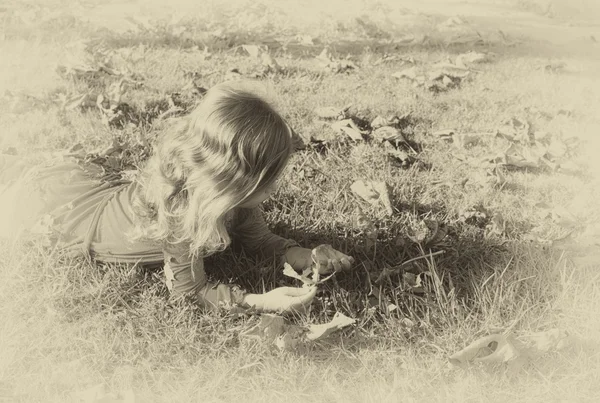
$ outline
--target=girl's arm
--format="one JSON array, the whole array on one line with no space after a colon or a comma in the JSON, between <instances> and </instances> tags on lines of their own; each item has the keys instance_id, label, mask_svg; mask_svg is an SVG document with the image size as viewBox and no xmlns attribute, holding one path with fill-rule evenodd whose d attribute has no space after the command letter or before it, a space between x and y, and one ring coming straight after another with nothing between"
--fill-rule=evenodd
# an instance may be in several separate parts
<instances>
[{"instance_id":1,"label":"girl's arm","mask_svg":"<svg viewBox=\"0 0 600 403\"><path fill-rule=\"evenodd\" d=\"M284 258L291 263L289 258L292 254L296 255L299 250L304 250L310 259L310 249L301 248L299 244L293 240L281 237L272 233L267 226L260 208L256 207L251 209L244 209L240 208L236 213L232 230L232 236L236 242L239 241L244 249L253 254L261 253L268 257Z\"/></svg>"},{"instance_id":2,"label":"girl's arm","mask_svg":"<svg viewBox=\"0 0 600 403\"><path fill-rule=\"evenodd\" d=\"M316 287L308 288L302 288L280 287L264 294L255 294L245 293L235 285L217 284L207 282L202 259L190 259L172 252L165 251L165 264L164 268L168 287L173 297L192 295L200 305L215 310L220 308L231 309L237 306L243 309L252 308L259 312L268 311L282 312L303 311L310 303L316 294Z\"/></svg>"},{"instance_id":3,"label":"girl's arm","mask_svg":"<svg viewBox=\"0 0 600 403\"><path fill-rule=\"evenodd\" d=\"M245 302L246 294L238 287L234 285L211 283L207 281L202 258L197 259L190 257L187 252L183 252L179 253L173 250L164 250L164 271L166 279L166 284L173 298L185 295L190 295L194 297L200 305L215 310L221 307L228 309L238 306L248 305Z\"/></svg>"}]
</instances>

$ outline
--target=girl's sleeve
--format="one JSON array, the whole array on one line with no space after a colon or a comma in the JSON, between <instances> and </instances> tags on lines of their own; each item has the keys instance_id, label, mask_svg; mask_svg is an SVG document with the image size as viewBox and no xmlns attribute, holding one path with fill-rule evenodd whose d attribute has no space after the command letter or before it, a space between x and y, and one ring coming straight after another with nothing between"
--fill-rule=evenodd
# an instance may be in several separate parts
<instances>
[{"instance_id":1,"label":"girl's sleeve","mask_svg":"<svg viewBox=\"0 0 600 403\"><path fill-rule=\"evenodd\" d=\"M289 248L296 246L300 246L296 241L278 236L272 233L267 226L260 208L256 207L251 209L239 209L235 217L231 232L236 242L239 242L243 248L253 254L262 253L266 256L282 257Z\"/></svg>"},{"instance_id":2,"label":"girl's sleeve","mask_svg":"<svg viewBox=\"0 0 600 403\"><path fill-rule=\"evenodd\" d=\"M240 288L234 285L212 283L207 281L202 258L193 258L186 252L181 253L173 250L168 250L164 249L164 271L166 279L166 285L170 292L172 297L178 297L186 295L192 296L200 305L213 310L217 310L220 308L230 309L236 306L241 307L243 303L244 293Z\"/></svg>"}]
</instances>

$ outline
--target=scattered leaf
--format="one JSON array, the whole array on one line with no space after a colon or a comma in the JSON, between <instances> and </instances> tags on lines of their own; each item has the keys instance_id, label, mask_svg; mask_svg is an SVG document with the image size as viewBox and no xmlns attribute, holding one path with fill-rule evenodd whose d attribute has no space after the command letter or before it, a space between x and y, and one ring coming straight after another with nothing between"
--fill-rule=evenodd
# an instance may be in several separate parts
<instances>
[{"instance_id":1,"label":"scattered leaf","mask_svg":"<svg viewBox=\"0 0 600 403\"><path fill-rule=\"evenodd\" d=\"M303 282L304 285L317 285L321 284L331 278L335 273L335 272L328 276L322 279L319 279L318 274L315 269L314 264L313 267L308 271L306 272L309 274L314 274L315 276L313 279L309 278L308 275L303 274L301 275L296 272L291 265L286 262L284 266L283 274L290 277L297 279Z\"/></svg>"},{"instance_id":2,"label":"scattered leaf","mask_svg":"<svg viewBox=\"0 0 600 403\"><path fill-rule=\"evenodd\" d=\"M392 77L399 78L401 79L404 78L412 80L417 80L418 74L416 66L414 66L392 74Z\"/></svg>"},{"instance_id":3,"label":"scattered leaf","mask_svg":"<svg viewBox=\"0 0 600 403\"><path fill-rule=\"evenodd\" d=\"M356 320L348 317L339 312L337 312L329 323L316 325L309 325L309 331L306 336L308 340L316 341L324 338L328 336L332 333L338 330L355 323Z\"/></svg>"},{"instance_id":4,"label":"scattered leaf","mask_svg":"<svg viewBox=\"0 0 600 403\"><path fill-rule=\"evenodd\" d=\"M546 72L553 73L560 73L565 71L567 64L564 62L553 62L547 64L543 66L543 70Z\"/></svg>"},{"instance_id":5,"label":"scattered leaf","mask_svg":"<svg viewBox=\"0 0 600 403\"><path fill-rule=\"evenodd\" d=\"M453 135L453 141L456 146L463 148L465 148L469 146L478 144L481 139L481 135L473 133L461 133Z\"/></svg>"},{"instance_id":6,"label":"scattered leaf","mask_svg":"<svg viewBox=\"0 0 600 403\"><path fill-rule=\"evenodd\" d=\"M506 229L506 224L504 219L501 213L498 212L493 214L486 228L488 234L492 234L503 235Z\"/></svg>"},{"instance_id":7,"label":"scattered leaf","mask_svg":"<svg viewBox=\"0 0 600 403\"><path fill-rule=\"evenodd\" d=\"M511 334L494 334L478 339L463 349L449 357L451 363L457 365L462 365L472 362L480 362L489 364L508 363L514 363L515 361L521 365L528 361L539 357L551 351L557 351L566 348L570 342L567 332L557 329L553 329L548 331L524 335L518 338Z\"/></svg>"},{"instance_id":8,"label":"scattered leaf","mask_svg":"<svg viewBox=\"0 0 600 403\"><path fill-rule=\"evenodd\" d=\"M349 136L353 140L358 141L362 141L363 139L361 132L357 125L350 119L342 119L344 120L337 121L330 126L335 130L339 132L340 131L345 134Z\"/></svg>"},{"instance_id":9,"label":"scattered leaf","mask_svg":"<svg viewBox=\"0 0 600 403\"><path fill-rule=\"evenodd\" d=\"M527 144L531 142L532 138L530 130L530 124L526 120L513 117L503 122L503 123L497 130L497 136L513 142L521 142Z\"/></svg>"},{"instance_id":10,"label":"scattered leaf","mask_svg":"<svg viewBox=\"0 0 600 403\"><path fill-rule=\"evenodd\" d=\"M314 43L313 38L309 35L305 35L307 34L303 35L296 35L295 38L296 41L303 45L310 46L314 45Z\"/></svg>"},{"instance_id":11,"label":"scattered leaf","mask_svg":"<svg viewBox=\"0 0 600 403\"><path fill-rule=\"evenodd\" d=\"M414 288L421 287L422 285L421 279L420 275L408 272L404 272L402 276L404 284L410 288Z\"/></svg>"},{"instance_id":12,"label":"scattered leaf","mask_svg":"<svg viewBox=\"0 0 600 403\"><path fill-rule=\"evenodd\" d=\"M407 142L401 131L399 129L389 126L383 126L376 129L371 133L374 138L380 141L388 141L392 143L392 144L396 143L396 144L400 142L407 143Z\"/></svg>"},{"instance_id":13,"label":"scattered leaf","mask_svg":"<svg viewBox=\"0 0 600 403\"><path fill-rule=\"evenodd\" d=\"M471 362L498 363L502 363L513 360L519 357L519 351L516 346L516 342L513 337L495 334L477 340L458 352L449 357L450 362L456 365Z\"/></svg>"},{"instance_id":14,"label":"scattered leaf","mask_svg":"<svg viewBox=\"0 0 600 403\"><path fill-rule=\"evenodd\" d=\"M488 55L480 52L470 51L471 52L464 53L457 56L455 61L456 65L460 67L467 68L467 63L482 63L488 61Z\"/></svg>"},{"instance_id":15,"label":"scattered leaf","mask_svg":"<svg viewBox=\"0 0 600 403\"><path fill-rule=\"evenodd\" d=\"M257 58L263 53L266 52L268 48L264 45L242 45L242 48L251 56Z\"/></svg>"},{"instance_id":16,"label":"scattered leaf","mask_svg":"<svg viewBox=\"0 0 600 403\"><path fill-rule=\"evenodd\" d=\"M285 330L286 324L285 319L280 315L264 313L260 315L259 323L247 330L239 334L242 338L265 339L268 341L274 341L276 337L282 334Z\"/></svg>"},{"instance_id":17,"label":"scattered leaf","mask_svg":"<svg viewBox=\"0 0 600 403\"><path fill-rule=\"evenodd\" d=\"M386 183L384 182L367 181L357 180L351 186L351 190L356 194L373 205L377 205L381 202L390 216L393 212Z\"/></svg>"},{"instance_id":18,"label":"scattered leaf","mask_svg":"<svg viewBox=\"0 0 600 403\"><path fill-rule=\"evenodd\" d=\"M397 149L387 150L387 155L393 165L403 169L407 169L416 163L421 163L421 161L404 151Z\"/></svg>"}]
</instances>

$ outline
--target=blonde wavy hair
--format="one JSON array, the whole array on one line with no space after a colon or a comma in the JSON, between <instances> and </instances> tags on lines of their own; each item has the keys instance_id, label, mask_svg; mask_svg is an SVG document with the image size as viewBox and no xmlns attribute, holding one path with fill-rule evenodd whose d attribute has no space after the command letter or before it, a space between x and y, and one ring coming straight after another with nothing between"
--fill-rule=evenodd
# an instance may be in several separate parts
<instances>
[{"instance_id":1,"label":"blonde wavy hair","mask_svg":"<svg viewBox=\"0 0 600 403\"><path fill-rule=\"evenodd\" d=\"M264 191L272 185L284 168L293 150L292 131L270 102L258 94L262 90L256 83L246 82L217 84L207 92L198 107L175 127L162 135L155 144L153 153L140 173L133 201L133 209L137 218L132 238L152 241L165 245L189 244L190 254L206 256L225 249L231 242L225 226L225 216L254 195Z\"/></svg>"}]
</instances>

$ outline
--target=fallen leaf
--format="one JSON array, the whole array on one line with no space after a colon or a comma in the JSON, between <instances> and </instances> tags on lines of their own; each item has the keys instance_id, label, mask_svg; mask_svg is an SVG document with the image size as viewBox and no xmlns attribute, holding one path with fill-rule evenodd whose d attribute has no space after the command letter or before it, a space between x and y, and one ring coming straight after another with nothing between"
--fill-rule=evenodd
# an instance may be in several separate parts
<instances>
[{"instance_id":1,"label":"fallen leaf","mask_svg":"<svg viewBox=\"0 0 600 403\"><path fill-rule=\"evenodd\" d=\"M546 72L555 73L559 73L564 72L567 65L565 62L553 62L547 64L543 66L543 70Z\"/></svg>"},{"instance_id":2,"label":"fallen leaf","mask_svg":"<svg viewBox=\"0 0 600 403\"><path fill-rule=\"evenodd\" d=\"M334 122L331 126L335 131L340 131L344 133L354 140L357 141L362 141L363 139L361 132L357 125L350 119L344 119L339 121Z\"/></svg>"},{"instance_id":3,"label":"fallen leaf","mask_svg":"<svg viewBox=\"0 0 600 403\"><path fill-rule=\"evenodd\" d=\"M537 358L548 352L560 350L566 347L569 343L568 334L564 331L557 329L553 329L548 331L524 335L517 338L511 334L493 334L482 338L475 341L463 349L449 357L451 363L457 365L463 365L470 362L478 362L490 364L495 363L504 363L519 362L521 365L529 360Z\"/></svg>"},{"instance_id":4,"label":"fallen leaf","mask_svg":"<svg viewBox=\"0 0 600 403\"><path fill-rule=\"evenodd\" d=\"M414 288L421 287L422 285L421 279L420 275L408 272L404 272L402 276L404 284L410 288Z\"/></svg>"},{"instance_id":5,"label":"fallen leaf","mask_svg":"<svg viewBox=\"0 0 600 403\"><path fill-rule=\"evenodd\" d=\"M257 45L242 45L242 47L250 56L258 58L262 53L267 51L268 48L264 45L259 46Z\"/></svg>"},{"instance_id":6,"label":"fallen leaf","mask_svg":"<svg viewBox=\"0 0 600 403\"><path fill-rule=\"evenodd\" d=\"M493 180L493 185L500 187L504 186L507 182L507 180L505 176L499 166L495 166L492 170Z\"/></svg>"},{"instance_id":7,"label":"fallen leaf","mask_svg":"<svg viewBox=\"0 0 600 403\"><path fill-rule=\"evenodd\" d=\"M224 81L234 81L239 80L243 78L243 76L240 71L236 68L230 68L226 73L224 77Z\"/></svg>"},{"instance_id":8,"label":"fallen leaf","mask_svg":"<svg viewBox=\"0 0 600 403\"><path fill-rule=\"evenodd\" d=\"M454 364L464 364L468 362L499 363L504 363L518 358L520 354L516 346L516 341L510 336L495 334L477 340L458 352L449 357L450 362Z\"/></svg>"},{"instance_id":9,"label":"fallen leaf","mask_svg":"<svg viewBox=\"0 0 600 403\"><path fill-rule=\"evenodd\" d=\"M532 137L530 131L530 124L526 120L513 117L503 122L501 126L497 130L497 136L505 139L511 141L517 142L521 142L526 144L532 142Z\"/></svg>"},{"instance_id":10,"label":"fallen leaf","mask_svg":"<svg viewBox=\"0 0 600 403\"><path fill-rule=\"evenodd\" d=\"M443 27L447 28L461 26L467 24L464 20L459 17L455 16L449 18L443 22L439 24L438 23L438 27Z\"/></svg>"},{"instance_id":11,"label":"fallen leaf","mask_svg":"<svg viewBox=\"0 0 600 403\"><path fill-rule=\"evenodd\" d=\"M356 320L348 317L339 312L337 312L329 323L316 325L309 325L308 329L309 331L306 336L308 340L316 341L322 339L326 337L337 330L338 330L355 323Z\"/></svg>"},{"instance_id":12,"label":"fallen leaf","mask_svg":"<svg viewBox=\"0 0 600 403\"><path fill-rule=\"evenodd\" d=\"M506 224L504 219L501 213L495 212L491 218L489 223L486 228L488 234L492 234L503 235L506 229Z\"/></svg>"},{"instance_id":13,"label":"fallen leaf","mask_svg":"<svg viewBox=\"0 0 600 403\"><path fill-rule=\"evenodd\" d=\"M481 135L472 133L460 133L452 136L454 144L461 148L465 148L469 146L478 144L481 139Z\"/></svg>"},{"instance_id":14,"label":"fallen leaf","mask_svg":"<svg viewBox=\"0 0 600 403\"><path fill-rule=\"evenodd\" d=\"M377 129L373 130L371 134L376 139L380 141L389 141L393 143L403 142L407 143L402 133L399 129L389 126L382 126Z\"/></svg>"},{"instance_id":15,"label":"fallen leaf","mask_svg":"<svg viewBox=\"0 0 600 403\"><path fill-rule=\"evenodd\" d=\"M505 150L503 157L503 162L505 165L509 165L522 168L540 168L540 160L541 156L539 152L530 148L523 147L514 143Z\"/></svg>"},{"instance_id":16,"label":"fallen leaf","mask_svg":"<svg viewBox=\"0 0 600 403\"><path fill-rule=\"evenodd\" d=\"M412 80L417 80L418 74L416 66L414 66L392 74L392 77L399 78L406 78Z\"/></svg>"},{"instance_id":17,"label":"fallen leaf","mask_svg":"<svg viewBox=\"0 0 600 403\"><path fill-rule=\"evenodd\" d=\"M314 45L314 43L313 38L309 35L300 35L300 34L295 36L295 40L301 44L303 45L310 46Z\"/></svg>"},{"instance_id":18,"label":"fallen leaf","mask_svg":"<svg viewBox=\"0 0 600 403\"><path fill-rule=\"evenodd\" d=\"M445 75L450 77L463 79L468 76L470 72L467 68L455 65L455 64L445 62L441 62L433 65L434 72L432 74L438 74L438 78L444 78L441 76ZM435 78L429 78L433 80Z\"/></svg>"},{"instance_id":19,"label":"fallen leaf","mask_svg":"<svg viewBox=\"0 0 600 403\"><path fill-rule=\"evenodd\" d=\"M386 183L381 181L368 181L356 180L351 186L351 190L356 194L373 205L383 204L388 214L392 216L393 212Z\"/></svg>"},{"instance_id":20,"label":"fallen leaf","mask_svg":"<svg viewBox=\"0 0 600 403\"><path fill-rule=\"evenodd\" d=\"M414 164L420 161L411 155L404 151L397 149L387 150L387 155L393 165L401 168L406 169L410 167Z\"/></svg>"},{"instance_id":21,"label":"fallen leaf","mask_svg":"<svg viewBox=\"0 0 600 403\"><path fill-rule=\"evenodd\" d=\"M457 56L455 63L460 67L467 68L466 63L482 63L488 60L488 55L480 52L470 51L471 52L464 53Z\"/></svg>"},{"instance_id":22,"label":"fallen leaf","mask_svg":"<svg viewBox=\"0 0 600 403\"><path fill-rule=\"evenodd\" d=\"M267 68L269 72L279 72L283 70L283 69L278 63L269 53L266 52L261 54L261 64Z\"/></svg>"},{"instance_id":23,"label":"fallen leaf","mask_svg":"<svg viewBox=\"0 0 600 403\"><path fill-rule=\"evenodd\" d=\"M286 324L285 319L280 315L264 313L260 315L259 323L247 330L239 334L243 338L249 338L262 340L265 339L268 341L274 341L276 337L282 334L285 330Z\"/></svg>"},{"instance_id":24,"label":"fallen leaf","mask_svg":"<svg viewBox=\"0 0 600 403\"><path fill-rule=\"evenodd\" d=\"M283 274L290 277L297 279L303 282L304 285L317 285L321 284L331 278L335 273L335 272L326 277L322 279L319 279L318 272L315 265L307 270L306 274L313 274L315 277L312 279L310 278L304 273L301 275L294 270L292 266L285 262L284 267Z\"/></svg>"}]
</instances>

